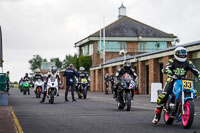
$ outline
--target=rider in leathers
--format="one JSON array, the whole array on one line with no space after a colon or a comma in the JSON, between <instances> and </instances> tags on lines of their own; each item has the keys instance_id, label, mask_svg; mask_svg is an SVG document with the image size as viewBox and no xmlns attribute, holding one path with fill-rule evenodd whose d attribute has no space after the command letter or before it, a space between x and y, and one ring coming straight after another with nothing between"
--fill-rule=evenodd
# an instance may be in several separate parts
<instances>
[{"instance_id":1,"label":"rider in leathers","mask_svg":"<svg viewBox=\"0 0 200 133\"><path fill-rule=\"evenodd\" d=\"M61 84L59 72L58 74L56 66L52 66L51 70L52 71L48 72L46 80L47 83L49 79L49 78L53 77L57 78L59 86ZM43 97L42 99L41 102L42 104L45 100L47 93L45 88ZM59 93L58 94L59 96Z\"/></svg>"},{"instance_id":2,"label":"rider in leathers","mask_svg":"<svg viewBox=\"0 0 200 133\"><path fill-rule=\"evenodd\" d=\"M115 98L117 94L117 100L120 100L121 99L120 94L120 89L119 91L118 86L120 82L119 82L122 75L123 77L123 74L127 73L131 76L132 76L134 81L139 81L137 80L138 78L138 77L134 69L131 68L131 64L132 63L128 62L125 61L122 68L119 69L116 73L116 77L115 82L116 88L114 96ZM134 93L133 95L132 93L132 99L133 97Z\"/></svg>"},{"instance_id":3,"label":"rider in leathers","mask_svg":"<svg viewBox=\"0 0 200 133\"><path fill-rule=\"evenodd\" d=\"M23 79L23 81L28 81L30 84L30 76L29 78L28 73L26 73ZM30 90L29 88L28 95L30 95Z\"/></svg>"},{"instance_id":4,"label":"rider in leathers","mask_svg":"<svg viewBox=\"0 0 200 133\"><path fill-rule=\"evenodd\" d=\"M157 103L158 105L156 109L156 113L154 118L152 122L153 124L157 124L159 122L163 106L164 102L165 104L170 93L172 93L174 82L172 77L174 76L178 79L185 78L188 71L190 70L194 75L200 79L200 73L195 67L192 62L187 60L187 50L183 47L178 47L175 49L174 56L176 58L172 59L169 59L168 63L163 70L164 74L167 74L168 76L167 82L164 88L162 93L158 96Z\"/></svg>"},{"instance_id":5,"label":"rider in leathers","mask_svg":"<svg viewBox=\"0 0 200 133\"><path fill-rule=\"evenodd\" d=\"M81 79L85 78L85 80L86 78L89 83L89 76L87 72L85 72L85 68L84 67L80 67L79 71L80 70L78 73L78 88L76 89L80 89L80 87ZM79 92L79 90L76 91Z\"/></svg>"}]
</instances>

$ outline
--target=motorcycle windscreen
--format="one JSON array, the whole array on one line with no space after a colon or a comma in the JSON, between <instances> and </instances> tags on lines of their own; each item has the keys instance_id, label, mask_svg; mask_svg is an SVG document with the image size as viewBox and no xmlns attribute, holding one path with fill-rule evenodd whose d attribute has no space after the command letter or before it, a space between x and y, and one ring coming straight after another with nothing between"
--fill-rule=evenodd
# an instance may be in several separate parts
<instances>
[{"instance_id":1,"label":"motorcycle windscreen","mask_svg":"<svg viewBox=\"0 0 200 133\"><path fill-rule=\"evenodd\" d=\"M56 80L56 78L52 76L50 79L51 82L55 82Z\"/></svg>"}]
</instances>

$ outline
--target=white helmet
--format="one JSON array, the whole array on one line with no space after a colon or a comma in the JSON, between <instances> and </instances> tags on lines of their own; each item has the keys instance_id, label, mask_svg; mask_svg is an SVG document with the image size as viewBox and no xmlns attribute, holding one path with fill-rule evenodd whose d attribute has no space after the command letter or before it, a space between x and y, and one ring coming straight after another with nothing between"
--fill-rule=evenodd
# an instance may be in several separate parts
<instances>
[{"instance_id":1,"label":"white helmet","mask_svg":"<svg viewBox=\"0 0 200 133\"><path fill-rule=\"evenodd\" d=\"M187 58L187 50L183 47L177 47L174 52L174 55L175 59L179 61L180 62L185 62Z\"/></svg>"},{"instance_id":2,"label":"white helmet","mask_svg":"<svg viewBox=\"0 0 200 133\"><path fill-rule=\"evenodd\" d=\"M81 71L85 71L85 68L84 67L80 67L79 71L80 70Z\"/></svg>"}]
</instances>

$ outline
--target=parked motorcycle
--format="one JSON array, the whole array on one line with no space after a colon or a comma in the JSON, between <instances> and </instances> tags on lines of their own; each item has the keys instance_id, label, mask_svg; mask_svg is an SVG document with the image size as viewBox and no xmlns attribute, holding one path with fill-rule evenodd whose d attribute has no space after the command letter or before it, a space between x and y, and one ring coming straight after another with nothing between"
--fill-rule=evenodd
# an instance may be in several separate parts
<instances>
[{"instance_id":1,"label":"parked motorcycle","mask_svg":"<svg viewBox=\"0 0 200 133\"><path fill-rule=\"evenodd\" d=\"M41 79L40 79L36 80L36 82L34 84L34 85L36 89L35 90L36 98L40 98L41 97L42 89L44 85L44 84Z\"/></svg>"},{"instance_id":2,"label":"parked motorcycle","mask_svg":"<svg viewBox=\"0 0 200 133\"><path fill-rule=\"evenodd\" d=\"M134 88L135 84L131 76L127 73L125 73L121 78L119 85L118 91L120 91L120 93L117 93L121 95L119 96L120 98L118 101L117 106L118 104L118 109L121 110L125 108L126 106L126 110L129 111L130 111L131 107L131 103L132 97L134 93Z\"/></svg>"},{"instance_id":3,"label":"parked motorcycle","mask_svg":"<svg viewBox=\"0 0 200 133\"><path fill-rule=\"evenodd\" d=\"M23 93L25 96L27 91L29 96L30 94L30 85L29 80L25 79L23 82L22 89L23 87Z\"/></svg>"},{"instance_id":4,"label":"parked motorcycle","mask_svg":"<svg viewBox=\"0 0 200 133\"><path fill-rule=\"evenodd\" d=\"M47 91L46 89L47 93L47 98L49 98L49 103L53 104L54 102L54 97L55 99L58 95L58 82L57 78L56 78L52 76L53 77L50 77L47 83Z\"/></svg>"},{"instance_id":5,"label":"parked motorcycle","mask_svg":"<svg viewBox=\"0 0 200 133\"><path fill-rule=\"evenodd\" d=\"M82 78L79 86L78 89L78 96L80 100L82 97L85 99L87 98L87 92L88 86L88 82L86 78L83 78L83 80Z\"/></svg>"},{"instance_id":6,"label":"parked motorcycle","mask_svg":"<svg viewBox=\"0 0 200 133\"><path fill-rule=\"evenodd\" d=\"M165 123L169 125L173 124L173 123L175 119L177 123L178 122L182 121L183 127L186 129L190 128L192 125L194 117L195 109L194 105L195 93L193 83L194 80L188 79L178 79L175 77L172 78L176 81L174 81L174 85L172 94L170 94L166 103L163 108L164 112L164 119Z\"/></svg>"}]
</instances>

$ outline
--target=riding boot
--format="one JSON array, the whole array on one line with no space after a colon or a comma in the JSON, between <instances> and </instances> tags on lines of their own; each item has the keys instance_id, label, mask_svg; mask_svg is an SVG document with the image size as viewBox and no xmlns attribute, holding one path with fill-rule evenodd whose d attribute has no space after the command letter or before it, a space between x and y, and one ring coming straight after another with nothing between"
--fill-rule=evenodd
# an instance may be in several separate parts
<instances>
[{"instance_id":1,"label":"riding boot","mask_svg":"<svg viewBox=\"0 0 200 133\"><path fill-rule=\"evenodd\" d=\"M162 106L158 106L155 111L155 115L153 121L152 122L153 124L157 124L159 121L161 117L162 110Z\"/></svg>"},{"instance_id":2,"label":"riding boot","mask_svg":"<svg viewBox=\"0 0 200 133\"><path fill-rule=\"evenodd\" d=\"M46 92L44 92L42 100L39 102L42 103L45 101L46 96Z\"/></svg>"}]
</instances>

